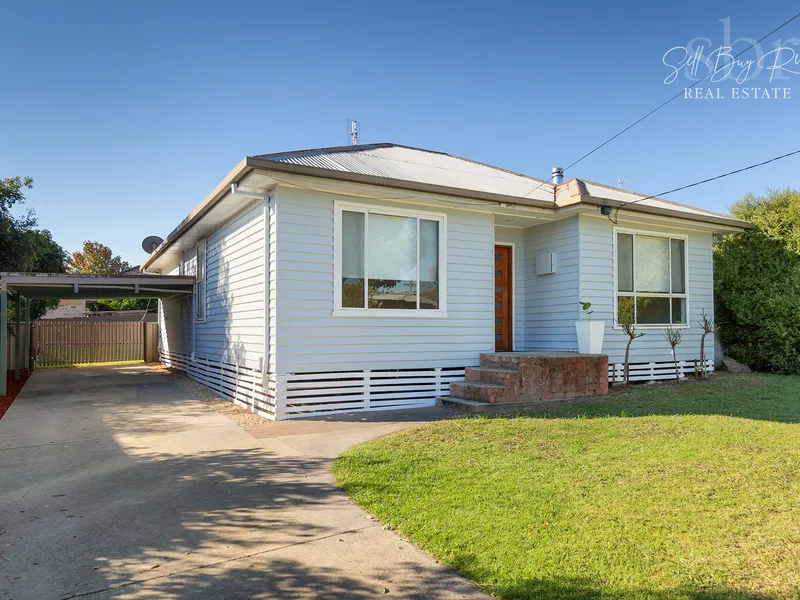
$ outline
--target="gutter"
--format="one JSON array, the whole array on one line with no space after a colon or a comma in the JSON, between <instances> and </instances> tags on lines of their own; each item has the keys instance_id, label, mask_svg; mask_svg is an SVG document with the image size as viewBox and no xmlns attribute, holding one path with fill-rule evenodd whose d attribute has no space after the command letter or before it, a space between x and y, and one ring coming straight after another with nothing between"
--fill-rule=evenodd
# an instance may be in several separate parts
<instances>
[{"instance_id":1,"label":"gutter","mask_svg":"<svg viewBox=\"0 0 800 600\"><path fill-rule=\"evenodd\" d=\"M272 161L248 156L246 160L248 166L262 170L299 175L392 188L396 189L416 191L460 198L481 200L504 204L513 204L536 208L553 209L553 202L548 200L524 199L516 196L471 190L447 186L410 181L322 168Z\"/></svg>"},{"instance_id":2,"label":"gutter","mask_svg":"<svg viewBox=\"0 0 800 600\"><path fill-rule=\"evenodd\" d=\"M620 208L627 211L649 214L712 224L744 230L753 229L754 224L730 217L700 214L645 205L641 203L630 203L603 198L581 195L576 201L559 204L559 206L566 206L577 203L589 206Z\"/></svg>"}]
</instances>

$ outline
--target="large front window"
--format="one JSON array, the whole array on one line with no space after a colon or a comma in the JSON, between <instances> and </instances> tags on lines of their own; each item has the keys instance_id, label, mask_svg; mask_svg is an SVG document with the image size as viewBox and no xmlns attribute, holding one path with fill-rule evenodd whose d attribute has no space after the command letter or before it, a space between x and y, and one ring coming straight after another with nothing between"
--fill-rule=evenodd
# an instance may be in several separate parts
<instances>
[{"instance_id":1,"label":"large front window","mask_svg":"<svg viewBox=\"0 0 800 600\"><path fill-rule=\"evenodd\" d=\"M363 207L352 205L339 205L337 209L338 230L337 277L337 308L345 312L373 311L378 314L400 311L423 311L437 314L444 310L442 271L444 258L442 250L444 216L399 212L389 209Z\"/></svg>"},{"instance_id":2,"label":"large front window","mask_svg":"<svg viewBox=\"0 0 800 600\"><path fill-rule=\"evenodd\" d=\"M632 321L638 325L651 326L684 325L688 323L686 276L686 239L633 232L618 231L617 236L616 258L617 300L617 321L622 322Z\"/></svg>"}]
</instances>

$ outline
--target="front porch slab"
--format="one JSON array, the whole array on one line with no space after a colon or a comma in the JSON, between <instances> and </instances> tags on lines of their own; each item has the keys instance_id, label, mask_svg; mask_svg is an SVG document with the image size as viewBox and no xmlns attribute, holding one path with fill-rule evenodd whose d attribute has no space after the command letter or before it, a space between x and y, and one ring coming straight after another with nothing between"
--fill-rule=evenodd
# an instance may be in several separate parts
<instances>
[{"instance_id":1,"label":"front porch slab","mask_svg":"<svg viewBox=\"0 0 800 600\"><path fill-rule=\"evenodd\" d=\"M583 397L604 395L608 393L608 359L606 355L591 355L562 352L499 352L480 355L480 367L466 368L466 381L452 383L450 396L444 400L467 400L469 406L474 407L472 403L517 405Z\"/></svg>"}]
</instances>

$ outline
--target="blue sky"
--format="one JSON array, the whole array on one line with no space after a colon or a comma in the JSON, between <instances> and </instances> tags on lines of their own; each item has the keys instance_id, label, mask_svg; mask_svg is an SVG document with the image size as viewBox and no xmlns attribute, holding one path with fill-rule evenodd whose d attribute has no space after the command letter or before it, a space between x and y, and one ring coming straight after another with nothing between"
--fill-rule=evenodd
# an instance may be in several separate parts
<instances>
[{"instance_id":1,"label":"blue sky","mask_svg":"<svg viewBox=\"0 0 800 600\"><path fill-rule=\"evenodd\" d=\"M711 38L715 47L723 43L723 19L729 17L732 37L758 38L798 12L796 2L715 1L662 3L625 2L552 4L491 2L451 4L442 2L365 3L49 2L3 3L0 63L5 81L0 99L0 176L31 175L37 185L27 196L41 223L70 252L87 239L102 241L133 264L145 259L139 242L149 233L164 236L246 155L347 143L347 117L360 121L360 142L394 142L448 152L543 178L553 166L565 166L688 84L684 79L666 86L665 51L699 37ZM764 72L745 86L791 87L791 100L686 100L682 97L566 174L613 185L626 177L626 188L652 194L800 148L800 74L770 84ZM800 156L669 197L718 212L748 192L761 193L768 187L800 186ZM800 50L800 19L770 38Z\"/></svg>"}]
</instances>

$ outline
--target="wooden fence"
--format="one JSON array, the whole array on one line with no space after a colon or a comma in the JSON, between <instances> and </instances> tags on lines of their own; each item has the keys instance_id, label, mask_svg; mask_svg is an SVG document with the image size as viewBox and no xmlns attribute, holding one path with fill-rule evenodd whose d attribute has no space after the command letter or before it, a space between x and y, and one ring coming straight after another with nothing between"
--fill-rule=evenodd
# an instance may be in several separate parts
<instances>
[{"instance_id":1,"label":"wooden fence","mask_svg":"<svg viewBox=\"0 0 800 600\"><path fill-rule=\"evenodd\" d=\"M36 366L65 366L92 363L99 363L129 361L157 361L157 323L137 322L115 322L85 321L66 319L37 320L33 330L32 343Z\"/></svg>"},{"instance_id":2,"label":"wooden fence","mask_svg":"<svg viewBox=\"0 0 800 600\"><path fill-rule=\"evenodd\" d=\"M16 354L15 337L10 331L6 338L7 350L6 356L7 358L7 363L6 368L9 370L13 370L16 365ZM22 331L22 339L24 344L25 338L25 328ZM23 347L23 360L21 366L23 368L25 364L24 357L24 346Z\"/></svg>"}]
</instances>

